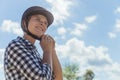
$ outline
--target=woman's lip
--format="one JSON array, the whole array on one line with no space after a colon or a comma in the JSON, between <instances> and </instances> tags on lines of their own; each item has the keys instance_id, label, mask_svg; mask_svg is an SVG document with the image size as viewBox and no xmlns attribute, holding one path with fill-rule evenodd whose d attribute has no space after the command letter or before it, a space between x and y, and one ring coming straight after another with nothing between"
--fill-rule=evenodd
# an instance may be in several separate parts
<instances>
[{"instance_id":1,"label":"woman's lip","mask_svg":"<svg viewBox=\"0 0 120 80\"><path fill-rule=\"evenodd\" d=\"M35 28L39 30L44 31L40 26L36 26Z\"/></svg>"},{"instance_id":2,"label":"woman's lip","mask_svg":"<svg viewBox=\"0 0 120 80\"><path fill-rule=\"evenodd\" d=\"M40 30L37 29L34 31L39 32L43 32L43 31L39 29Z\"/></svg>"}]
</instances>

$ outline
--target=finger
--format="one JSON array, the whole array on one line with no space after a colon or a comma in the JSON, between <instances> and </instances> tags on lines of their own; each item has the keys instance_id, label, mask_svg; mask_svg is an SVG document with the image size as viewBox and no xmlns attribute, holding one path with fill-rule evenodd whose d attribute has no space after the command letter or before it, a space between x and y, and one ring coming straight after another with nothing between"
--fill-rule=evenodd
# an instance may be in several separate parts
<instances>
[{"instance_id":1,"label":"finger","mask_svg":"<svg viewBox=\"0 0 120 80\"><path fill-rule=\"evenodd\" d=\"M56 41L52 38L54 37L49 36L50 39L54 42Z\"/></svg>"},{"instance_id":2,"label":"finger","mask_svg":"<svg viewBox=\"0 0 120 80\"><path fill-rule=\"evenodd\" d=\"M42 42L45 38L45 35L44 34L41 38Z\"/></svg>"},{"instance_id":3,"label":"finger","mask_svg":"<svg viewBox=\"0 0 120 80\"><path fill-rule=\"evenodd\" d=\"M47 35L47 39L49 39L53 40L53 38L49 35Z\"/></svg>"},{"instance_id":4,"label":"finger","mask_svg":"<svg viewBox=\"0 0 120 80\"><path fill-rule=\"evenodd\" d=\"M41 39L42 43L44 40L46 42L47 41L47 37L48 36L44 35L42 37L42 41Z\"/></svg>"},{"instance_id":5,"label":"finger","mask_svg":"<svg viewBox=\"0 0 120 80\"><path fill-rule=\"evenodd\" d=\"M45 37L46 40L51 40L51 39L49 35L45 35L46 39Z\"/></svg>"}]
</instances>

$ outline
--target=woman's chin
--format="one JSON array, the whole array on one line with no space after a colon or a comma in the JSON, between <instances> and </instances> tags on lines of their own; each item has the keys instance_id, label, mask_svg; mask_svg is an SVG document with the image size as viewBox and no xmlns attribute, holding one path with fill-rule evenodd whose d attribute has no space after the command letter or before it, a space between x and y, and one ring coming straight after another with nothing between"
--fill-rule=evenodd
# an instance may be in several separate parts
<instances>
[{"instance_id":1,"label":"woman's chin","mask_svg":"<svg viewBox=\"0 0 120 80\"><path fill-rule=\"evenodd\" d=\"M40 38L44 35L42 34L38 36Z\"/></svg>"}]
</instances>

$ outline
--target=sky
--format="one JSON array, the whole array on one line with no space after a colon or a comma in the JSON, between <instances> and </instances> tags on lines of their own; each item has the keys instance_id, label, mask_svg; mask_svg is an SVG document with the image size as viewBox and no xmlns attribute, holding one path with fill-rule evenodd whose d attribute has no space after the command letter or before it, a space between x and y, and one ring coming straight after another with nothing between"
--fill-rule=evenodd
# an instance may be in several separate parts
<instances>
[{"instance_id":1,"label":"sky","mask_svg":"<svg viewBox=\"0 0 120 80\"><path fill-rule=\"evenodd\" d=\"M53 23L48 29L46 33L47 34L51 35L55 39L56 43L56 49L58 57L63 68L66 63L71 64L75 63L79 65L80 70L78 75L82 76L87 69L91 69L95 74L95 76L94 80L120 80L120 51L120 47L119 43L120 39L120 0L0 0L0 52L0 73L1 77L0 80L4 80L4 72L3 63L4 55L4 51L9 42L13 39L17 38L17 36L23 36L23 33L20 25L21 17L23 13L28 7L33 6L41 6L52 12L55 18ZM37 47L40 53L42 52L39 46L39 42L38 40L35 44Z\"/></svg>"}]
</instances>

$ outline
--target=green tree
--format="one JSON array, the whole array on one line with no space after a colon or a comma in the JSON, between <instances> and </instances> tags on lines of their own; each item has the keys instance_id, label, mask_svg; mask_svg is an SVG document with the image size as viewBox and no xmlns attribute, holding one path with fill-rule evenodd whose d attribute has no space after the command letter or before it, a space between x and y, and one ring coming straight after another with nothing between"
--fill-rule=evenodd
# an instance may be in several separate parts
<instances>
[{"instance_id":1,"label":"green tree","mask_svg":"<svg viewBox=\"0 0 120 80\"><path fill-rule=\"evenodd\" d=\"M85 80L93 80L93 79L95 75L93 72L93 71L88 69L87 71L86 69L86 72L84 76L83 75L84 79Z\"/></svg>"},{"instance_id":2,"label":"green tree","mask_svg":"<svg viewBox=\"0 0 120 80\"><path fill-rule=\"evenodd\" d=\"M93 79L95 75L92 70L89 69L85 71L87 72L82 76L77 75L80 73L79 66L76 64L67 64L69 65L65 65L63 69L63 74L64 80L93 80Z\"/></svg>"},{"instance_id":3,"label":"green tree","mask_svg":"<svg viewBox=\"0 0 120 80\"><path fill-rule=\"evenodd\" d=\"M64 80L79 80L78 71L79 73L79 66L76 64L68 64L70 65L65 65L64 69L63 67L63 72Z\"/></svg>"}]
</instances>

